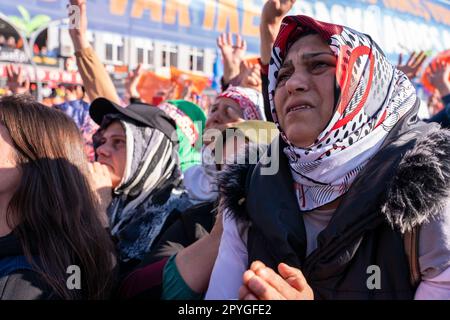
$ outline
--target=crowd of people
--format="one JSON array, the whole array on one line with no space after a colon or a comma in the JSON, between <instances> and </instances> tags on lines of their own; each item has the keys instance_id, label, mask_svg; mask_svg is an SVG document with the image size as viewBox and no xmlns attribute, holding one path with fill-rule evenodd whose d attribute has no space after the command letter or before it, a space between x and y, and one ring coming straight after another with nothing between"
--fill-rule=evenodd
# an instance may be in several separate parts
<instances>
[{"instance_id":1,"label":"crowd of people","mask_svg":"<svg viewBox=\"0 0 450 320\"><path fill-rule=\"evenodd\" d=\"M87 39L87 1L69 0L80 8L80 26L69 30L83 86L61 87L65 97L56 103L39 101L29 95L30 83L19 66L7 66L8 91L0 100L0 299L158 299L169 300L234 299L250 300L395 299L450 299L450 130L450 62L442 59L433 62L426 80L435 88L428 101L419 100L414 83L424 67L426 53L413 53L405 63L392 64L371 37L347 27L301 15L288 15L295 1L269 0L262 7L260 27L261 49L257 64L245 59L246 43L242 37L224 33L216 40L224 62L221 90L209 107L199 106L187 90L182 99L172 99L170 92L161 93L158 103L150 104L142 98L138 89L142 66L129 73L125 97L120 97L108 73ZM79 270L78 285L68 285L69 270ZM375 266L378 273L372 284L369 271Z\"/></svg>"}]
</instances>

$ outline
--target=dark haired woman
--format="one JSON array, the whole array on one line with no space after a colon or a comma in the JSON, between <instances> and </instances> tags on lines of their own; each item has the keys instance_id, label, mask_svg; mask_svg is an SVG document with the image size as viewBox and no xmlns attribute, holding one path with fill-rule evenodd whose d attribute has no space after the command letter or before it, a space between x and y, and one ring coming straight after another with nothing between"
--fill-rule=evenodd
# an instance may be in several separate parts
<instances>
[{"instance_id":1,"label":"dark haired woman","mask_svg":"<svg viewBox=\"0 0 450 320\"><path fill-rule=\"evenodd\" d=\"M109 183L105 183L103 189L102 206L107 212L107 218L112 235L115 241L121 264L121 273L125 274L139 264L145 254L151 251L159 236L177 216L192 205L191 200L183 187L178 152L178 141L175 122L164 111L146 104L134 103L124 108L104 98L98 98L91 103L90 114L95 122L100 125L100 129L94 136L94 146L98 162L109 170ZM102 178L97 176L97 181Z\"/></svg>"},{"instance_id":2,"label":"dark haired woman","mask_svg":"<svg viewBox=\"0 0 450 320\"><path fill-rule=\"evenodd\" d=\"M81 136L74 122L61 112L44 106L27 96L18 95L1 98L0 103L0 204L0 299L104 299L109 297L114 282L114 248L109 236L101 224L96 197L92 191L88 178L89 174L88 165Z\"/></svg>"}]
</instances>

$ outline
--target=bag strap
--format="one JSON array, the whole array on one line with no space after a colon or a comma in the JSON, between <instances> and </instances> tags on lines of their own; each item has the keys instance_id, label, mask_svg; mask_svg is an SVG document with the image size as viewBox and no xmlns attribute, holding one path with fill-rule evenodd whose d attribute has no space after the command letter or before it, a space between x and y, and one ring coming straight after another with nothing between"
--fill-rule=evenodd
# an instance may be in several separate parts
<instances>
[{"instance_id":1,"label":"bag strap","mask_svg":"<svg viewBox=\"0 0 450 320\"><path fill-rule=\"evenodd\" d=\"M410 282L413 287L417 288L421 280L421 276L419 262L419 225L410 230L405 232L403 240L404 240L404 247L409 266L410 272Z\"/></svg>"}]
</instances>

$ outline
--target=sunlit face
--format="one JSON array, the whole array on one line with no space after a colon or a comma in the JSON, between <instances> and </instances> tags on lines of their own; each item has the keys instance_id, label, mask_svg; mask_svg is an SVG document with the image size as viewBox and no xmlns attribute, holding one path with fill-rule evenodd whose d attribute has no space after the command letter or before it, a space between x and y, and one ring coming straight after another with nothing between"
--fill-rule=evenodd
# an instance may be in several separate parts
<instances>
[{"instance_id":1,"label":"sunlit face","mask_svg":"<svg viewBox=\"0 0 450 320\"><path fill-rule=\"evenodd\" d=\"M96 149L97 157L97 161L107 166L109 170L113 188L117 187L120 183L124 174L126 163L126 137L124 129L118 121L115 121L108 126L104 131L100 140L100 146Z\"/></svg>"},{"instance_id":2,"label":"sunlit face","mask_svg":"<svg viewBox=\"0 0 450 320\"><path fill-rule=\"evenodd\" d=\"M20 183L21 177L21 171L17 163L16 156L16 151L13 145L11 137L8 131L4 126L0 124L0 175L1 179L0 186L0 196L12 196L17 189Z\"/></svg>"},{"instance_id":3,"label":"sunlit face","mask_svg":"<svg viewBox=\"0 0 450 320\"><path fill-rule=\"evenodd\" d=\"M215 103L210 107L209 112L208 118L206 122L206 129L213 129L211 128L222 130L226 124L235 122L244 118L243 112L238 103L229 98L221 97L216 99Z\"/></svg>"},{"instance_id":4,"label":"sunlit face","mask_svg":"<svg viewBox=\"0 0 450 320\"><path fill-rule=\"evenodd\" d=\"M334 103L334 90L336 63L336 58L327 44L316 34L305 36L296 41L291 47L278 74L278 78L274 101L276 110L280 125L288 140L295 146L305 148L311 146L319 135L325 128L333 115Z\"/></svg>"}]
</instances>

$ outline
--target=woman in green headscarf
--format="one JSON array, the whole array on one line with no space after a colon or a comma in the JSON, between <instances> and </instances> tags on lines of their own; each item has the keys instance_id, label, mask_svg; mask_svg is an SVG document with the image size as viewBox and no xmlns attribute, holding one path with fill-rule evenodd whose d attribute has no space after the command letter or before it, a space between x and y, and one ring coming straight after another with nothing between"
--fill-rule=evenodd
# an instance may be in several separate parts
<instances>
[{"instance_id":1,"label":"woman in green headscarf","mask_svg":"<svg viewBox=\"0 0 450 320\"><path fill-rule=\"evenodd\" d=\"M176 123L177 128L176 129L179 141L179 152L181 172L184 172L191 167L201 163L201 155L200 151L201 147L201 137L205 127L206 120L206 116L202 109L194 103L184 100L169 100L158 105L158 107L171 117Z\"/></svg>"}]
</instances>

